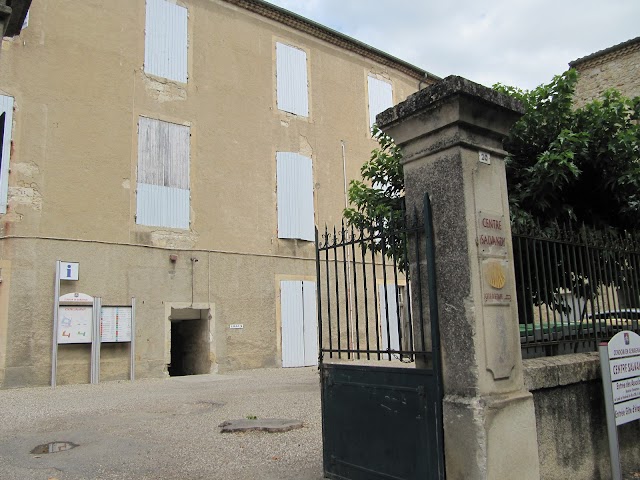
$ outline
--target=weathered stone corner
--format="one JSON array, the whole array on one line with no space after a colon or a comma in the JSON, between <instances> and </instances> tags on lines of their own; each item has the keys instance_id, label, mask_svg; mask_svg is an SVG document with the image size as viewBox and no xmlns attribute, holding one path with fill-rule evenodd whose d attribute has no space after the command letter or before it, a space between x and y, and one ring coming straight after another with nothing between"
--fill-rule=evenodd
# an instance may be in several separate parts
<instances>
[{"instance_id":1,"label":"weathered stone corner","mask_svg":"<svg viewBox=\"0 0 640 480\"><path fill-rule=\"evenodd\" d=\"M502 93L459 76L451 75L436 83L411 95L404 101L378 114L376 118L376 123L381 129L385 129L418 113L422 113L424 110L436 108L448 98L456 95L472 97L485 102L493 108L501 109L508 114L510 110L517 117L524 112L524 108L519 101Z\"/></svg>"}]
</instances>

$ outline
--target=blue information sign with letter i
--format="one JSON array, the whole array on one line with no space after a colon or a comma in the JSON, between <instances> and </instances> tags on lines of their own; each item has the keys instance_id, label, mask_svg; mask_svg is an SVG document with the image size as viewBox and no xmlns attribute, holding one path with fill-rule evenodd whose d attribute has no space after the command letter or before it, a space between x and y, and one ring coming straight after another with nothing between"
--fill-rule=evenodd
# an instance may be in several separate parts
<instances>
[{"instance_id":1,"label":"blue information sign with letter i","mask_svg":"<svg viewBox=\"0 0 640 480\"><path fill-rule=\"evenodd\" d=\"M77 281L79 278L79 263L75 262L66 262L60 261L60 280L66 280Z\"/></svg>"}]
</instances>

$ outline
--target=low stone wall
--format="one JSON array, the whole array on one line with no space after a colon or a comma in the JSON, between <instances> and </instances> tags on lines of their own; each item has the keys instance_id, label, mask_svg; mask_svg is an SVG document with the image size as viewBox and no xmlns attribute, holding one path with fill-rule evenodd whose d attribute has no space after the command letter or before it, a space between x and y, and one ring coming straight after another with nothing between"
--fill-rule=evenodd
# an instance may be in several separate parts
<instances>
[{"instance_id":1,"label":"low stone wall","mask_svg":"<svg viewBox=\"0 0 640 480\"><path fill-rule=\"evenodd\" d=\"M534 396L541 480L570 479L598 480L611 478L606 420L598 354L594 352L546 358L523 360L525 385ZM618 428L622 466L623 472L640 470L640 422L632 422Z\"/></svg>"}]
</instances>

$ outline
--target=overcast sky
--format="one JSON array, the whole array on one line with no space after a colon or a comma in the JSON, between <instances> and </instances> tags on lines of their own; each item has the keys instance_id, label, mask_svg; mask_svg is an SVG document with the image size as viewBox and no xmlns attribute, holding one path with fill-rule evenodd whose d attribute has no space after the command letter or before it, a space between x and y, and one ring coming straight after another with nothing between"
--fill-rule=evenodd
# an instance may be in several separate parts
<instances>
[{"instance_id":1,"label":"overcast sky","mask_svg":"<svg viewBox=\"0 0 640 480\"><path fill-rule=\"evenodd\" d=\"M552 76L566 71L568 62L640 35L640 0L453 0L268 0L271 2L409 62L440 77L455 74L489 86L497 82L529 89L551 80Z\"/></svg>"}]
</instances>

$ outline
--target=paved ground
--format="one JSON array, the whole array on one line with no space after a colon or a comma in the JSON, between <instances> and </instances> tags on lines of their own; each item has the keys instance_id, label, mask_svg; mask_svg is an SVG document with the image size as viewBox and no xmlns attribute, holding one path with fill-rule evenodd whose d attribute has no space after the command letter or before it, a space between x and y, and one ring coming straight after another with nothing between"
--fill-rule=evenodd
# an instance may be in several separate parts
<instances>
[{"instance_id":1,"label":"paved ground","mask_svg":"<svg viewBox=\"0 0 640 480\"><path fill-rule=\"evenodd\" d=\"M109 382L94 386L87 385L0 390L0 480L113 480L117 479L164 480L230 479L237 480L322 480L322 464L319 378L317 368L299 369L269 369L238 372L228 375L208 375L130 382ZM303 428L283 433L221 433L218 425L225 420L253 417L262 418L291 418L303 421ZM30 454L33 447L55 441L66 441L78 444L77 448L53 454ZM626 472L625 480L640 479L640 473Z\"/></svg>"},{"instance_id":2,"label":"paved ground","mask_svg":"<svg viewBox=\"0 0 640 480\"><path fill-rule=\"evenodd\" d=\"M228 375L209 375L129 382L109 382L98 385L84 385L21 389L0 391L0 480L177 479L291 480L322 479L320 401L318 372L316 368L272 369L238 372ZM218 425L225 420L252 417L264 418L290 418L303 420L304 428L283 433L219 433ZM36 455L29 453L35 446L54 441L67 441L79 444L77 448L53 454Z\"/></svg>"}]
</instances>

